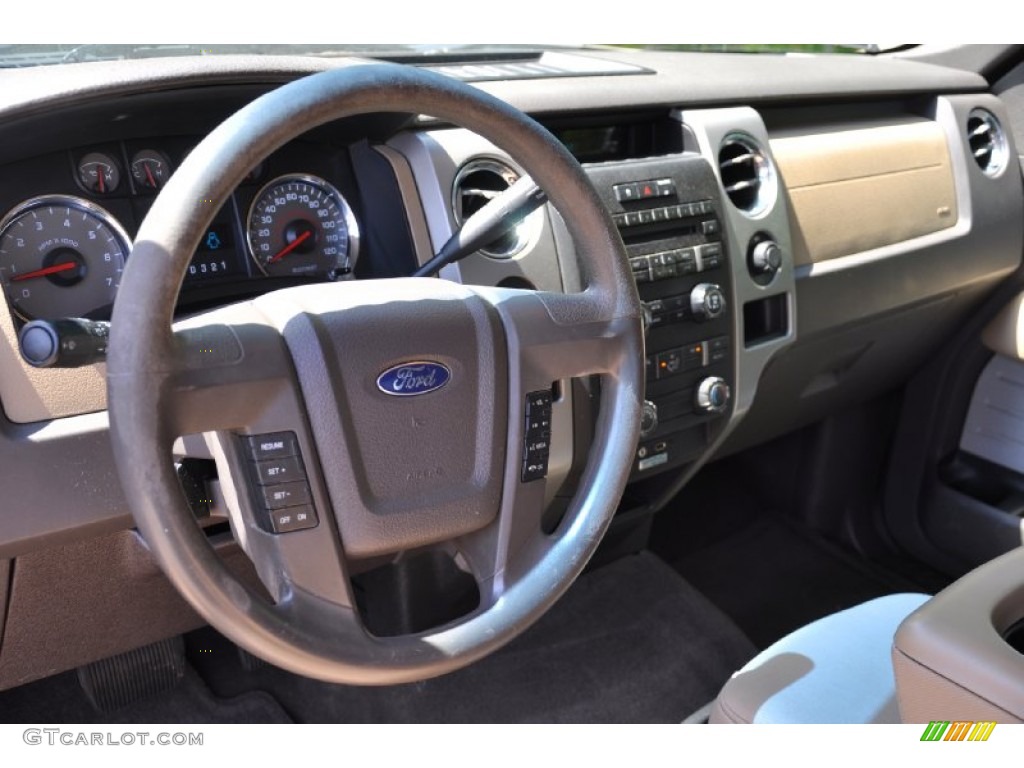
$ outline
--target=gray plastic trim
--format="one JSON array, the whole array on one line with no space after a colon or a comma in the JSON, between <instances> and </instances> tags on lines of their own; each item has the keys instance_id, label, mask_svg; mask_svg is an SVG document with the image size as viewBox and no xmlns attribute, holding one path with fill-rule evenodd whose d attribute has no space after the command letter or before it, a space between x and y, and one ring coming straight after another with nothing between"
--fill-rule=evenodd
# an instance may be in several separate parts
<instances>
[{"instance_id":1,"label":"gray plastic trim","mask_svg":"<svg viewBox=\"0 0 1024 768\"><path fill-rule=\"evenodd\" d=\"M1018 548L972 571L924 604L901 624L894 641L894 652L911 659L930 673L927 686L911 683L900 673L907 671L897 666L897 690L903 717L920 716L922 711L935 713L935 702L949 701L950 693L965 691L1019 719L1024 718L1024 656L1003 639L1008 629L1024 618L1024 580L1021 575L1024 564L1024 549Z\"/></svg>"},{"instance_id":2,"label":"gray plastic trim","mask_svg":"<svg viewBox=\"0 0 1024 768\"><path fill-rule=\"evenodd\" d=\"M733 320L733 347L735 379L732 383L733 407L730 416L704 453L684 470L653 504L654 510L665 506L726 441L741 422L753 404L762 373L774 356L797 339L797 323L792 249L787 198L780 191L769 204L755 214L737 209L723 192L720 210L729 251L728 261L733 281L733 291L730 309ZM711 166L721 186L718 158L719 149L725 138L738 132L748 135L760 144L765 156L773 165L766 128L759 114L750 107L724 109L673 111L673 117L691 130L696 138L699 150ZM786 296L788 319L787 333L748 348L744 343L743 308L746 303L781 294ZM770 233L783 251L782 265L773 281L767 286L760 285L752 277L747 266L746 251L751 238L760 231Z\"/></svg>"},{"instance_id":3,"label":"gray plastic trim","mask_svg":"<svg viewBox=\"0 0 1024 768\"><path fill-rule=\"evenodd\" d=\"M733 281L732 311L734 316L734 329L736 365L736 381L732 384L735 406L725 433L730 431L751 406L762 371L773 356L796 339L797 324L791 237L787 199L780 189L777 194L765 193L765 205L754 214L737 209L723 192L721 209L729 250L729 263ZM735 134L746 135L757 141L766 159L774 166L766 128L759 114L751 108L741 107L728 109L675 111L672 116L693 131L700 151L711 165L720 183L721 179L718 164L718 153L722 144ZM746 303L781 294L785 294L788 307L788 327L785 335L748 348L744 345L743 308ZM773 281L767 285L761 285L752 278L747 266L746 252L754 234L769 233L782 250L782 264ZM782 185L775 172L774 184Z\"/></svg>"},{"instance_id":4,"label":"gray plastic trim","mask_svg":"<svg viewBox=\"0 0 1024 768\"><path fill-rule=\"evenodd\" d=\"M969 408L960 441L961 449L992 462L1024 474L1024 363L996 354L979 377Z\"/></svg>"},{"instance_id":5,"label":"gray plastic trim","mask_svg":"<svg viewBox=\"0 0 1024 768\"><path fill-rule=\"evenodd\" d=\"M434 255L430 235L415 181L407 160L401 153L385 145L375 145L373 149L388 162L394 173L405 210L415 253L416 263L421 266L427 263Z\"/></svg>"}]
</instances>

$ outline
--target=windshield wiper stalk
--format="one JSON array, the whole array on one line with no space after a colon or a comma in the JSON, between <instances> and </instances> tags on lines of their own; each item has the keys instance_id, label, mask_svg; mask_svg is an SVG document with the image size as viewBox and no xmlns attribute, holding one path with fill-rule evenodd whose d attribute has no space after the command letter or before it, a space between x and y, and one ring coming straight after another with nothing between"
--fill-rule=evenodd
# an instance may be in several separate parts
<instances>
[{"instance_id":1,"label":"windshield wiper stalk","mask_svg":"<svg viewBox=\"0 0 1024 768\"><path fill-rule=\"evenodd\" d=\"M547 201L547 196L529 177L523 176L505 191L493 199L466 220L462 227L442 246L437 255L413 273L414 277L430 276L445 266L460 260L493 242L522 222L530 214Z\"/></svg>"}]
</instances>

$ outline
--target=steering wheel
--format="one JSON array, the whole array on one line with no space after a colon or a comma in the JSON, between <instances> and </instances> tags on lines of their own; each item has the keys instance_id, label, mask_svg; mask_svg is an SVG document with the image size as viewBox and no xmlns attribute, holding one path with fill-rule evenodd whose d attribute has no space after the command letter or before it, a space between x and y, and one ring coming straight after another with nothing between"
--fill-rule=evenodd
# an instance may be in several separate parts
<instances>
[{"instance_id":1,"label":"steering wheel","mask_svg":"<svg viewBox=\"0 0 1024 768\"><path fill-rule=\"evenodd\" d=\"M114 307L108 358L110 429L120 478L139 529L168 578L201 616L235 643L268 662L305 676L347 684L391 684L425 679L464 666L505 644L543 614L579 575L610 521L626 482L637 442L643 383L643 337L639 302L621 240L580 165L547 131L519 111L477 89L433 73L395 65L344 67L295 81L256 100L220 125L193 151L163 189L140 228ZM216 212L255 164L285 143L326 122L371 112L424 113L477 132L509 153L550 197L574 239L586 290L570 294L464 286L432 278L355 281L289 288L171 325L186 267ZM351 562L440 543L453 546L478 585L481 603L467 616L427 632L393 637L372 636L360 620L348 574ZM600 404L585 470L562 522L550 535L541 531L545 480L524 477L527 407L542 408L553 383L588 375L601 376ZM215 453L234 531L270 594L269 600L225 569L196 523L173 468L172 447L176 437L204 433ZM297 531L262 509L255 458L293 448L310 502ZM390 397L379 384L382 374L426 361L424 391L449 373L446 385L415 397Z\"/></svg>"}]
</instances>

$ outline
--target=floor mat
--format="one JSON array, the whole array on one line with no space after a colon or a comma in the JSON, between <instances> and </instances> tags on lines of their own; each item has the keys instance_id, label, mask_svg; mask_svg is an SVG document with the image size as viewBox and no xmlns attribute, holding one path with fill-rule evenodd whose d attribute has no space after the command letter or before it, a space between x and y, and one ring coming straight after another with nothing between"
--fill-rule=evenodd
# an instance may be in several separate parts
<instances>
[{"instance_id":1,"label":"floor mat","mask_svg":"<svg viewBox=\"0 0 1024 768\"><path fill-rule=\"evenodd\" d=\"M110 714L100 713L93 708L86 698L73 671L0 693L0 723L165 723L188 724L213 723L290 723L290 719L272 697L262 692L250 692L228 699L216 699L194 671L189 669L180 684L172 690L134 703L126 708Z\"/></svg>"},{"instance_id":2,"label":"floor mat","mask_svg":"<svg viewBox=\"0 0 1024 768\"><path fill-rule=\"evenodd\" d=\"M678 722L715 696L730 674L753 656L754 648L733 623L659 559L646 553L628 557L584 575L539 623L507 647L471 667L434 680L387 688L362 688L325 684L267 667L248 673L216 659L217 654L203 653L210 663L201 670L212 689L226 696L257 688L270 692L298 722Z\"/></svg>"},{"instance_id":3,"label":"floor mat","mask_svg":"<svg viewBox=\"0 0 1024 768\"><path fill-rule=\"evenodd\" d=\"M749 521L726 537L678 557L672 563L678 572L731 618L762 649L792 631L818 618L880 596L900 591L915 591L914 587L892 578L884 578L853 562L835 548L797 530L785 522L768 514Z\"/></svg>"}]
</instances>

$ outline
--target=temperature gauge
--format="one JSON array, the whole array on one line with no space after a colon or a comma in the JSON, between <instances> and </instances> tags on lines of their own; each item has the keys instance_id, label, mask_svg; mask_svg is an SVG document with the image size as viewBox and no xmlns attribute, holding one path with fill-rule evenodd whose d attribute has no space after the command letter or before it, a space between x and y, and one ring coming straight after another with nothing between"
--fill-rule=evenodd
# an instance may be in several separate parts
<instances>
[{"instance_id":1,"label":"temperature gauge","mask_svg":"<svg viewBox=\"0 0 1024 768\"><path fill-rule=\"evenodd\" d=\"M131 163L131 170L133 178L141 189L158 190L165 184L171 173L170 164L166 156L160 152L155 150L144 149L134 154Z\"/></svg>"},{"instance_id":2,"label":"temperature gauge","mask_svg":"<svg viewBox=\"0 0 1024 768\"><path fill-rule=\"evenodd\" d=\"M94 152L86 155L79 161L77 170L80 183L88 191L99 194L107 194L113 192L119 185L121 173L117 163L109 154Z\"/></svg>"}]
</instances>

